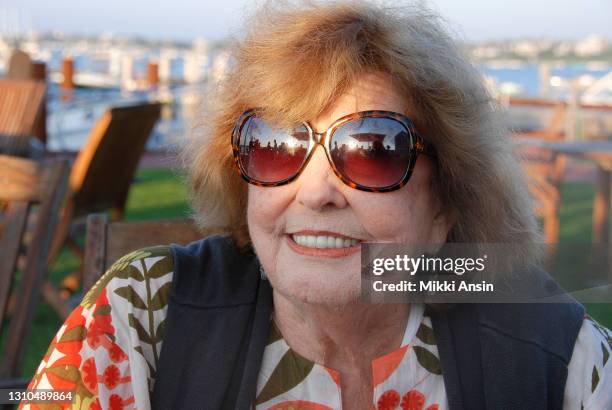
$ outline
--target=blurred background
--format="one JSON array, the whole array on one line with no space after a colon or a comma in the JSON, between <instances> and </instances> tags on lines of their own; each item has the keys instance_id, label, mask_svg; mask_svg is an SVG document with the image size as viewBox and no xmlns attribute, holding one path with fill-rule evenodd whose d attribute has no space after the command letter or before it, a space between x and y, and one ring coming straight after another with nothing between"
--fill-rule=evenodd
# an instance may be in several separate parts
<instances>
[{"instance_id":1,"label":"blurred background","mask_svg":"<svg viewBox=\"0 0 612 410\"><path fill-rule=\"evenodd\" d=\"M210 85L221 79L228 64L228 38L238 33L243 17L260 2L232 0L217 2L178 0L167 2L107 0L103 2L79 2L72 0L0 0L0 79L0 143L0 153L33 158L56 158L70 161L70 180L49 249L49 285L39 285L44 300L33 309L30 336L17 372L30 378L67 312L81 299L85 257L85 218L88 213L109 211L109 220L128 221L186 218L189 214L181 173L173 154L201 119L198 113ZM472 59L501 108L501 115L521 156L548 243L608 243L612 154L612 3L606 0L467 1L438 0L420 2L443 14L458 41ZM607 303L588 304L589 313L607 327L612 327L612 307ZM90 192L115 183L125 185L124 191L101 198ZM11 289L16 289L26 262L17 262ZM7 296L7 319L20 302ZM0 349L6 349L8 328L4 323ZM124 166L126 171L115 176L109 169ZM18 130L8 126L18 120L26 124ZM124 123L141 124L141 129L131 128Z\"/></svg>"}]
</instances>

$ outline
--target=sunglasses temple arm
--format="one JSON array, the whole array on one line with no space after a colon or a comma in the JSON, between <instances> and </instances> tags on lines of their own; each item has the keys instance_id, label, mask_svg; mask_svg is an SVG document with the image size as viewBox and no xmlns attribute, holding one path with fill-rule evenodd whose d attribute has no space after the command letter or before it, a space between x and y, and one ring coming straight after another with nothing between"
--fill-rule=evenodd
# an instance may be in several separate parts
<instances>
[{"instance_id":1,"label":"sunglasses temple arm","mask_svg":"<svg viewBox=\"0 0 612 410\"><path fill-rule=\"evenodd\" d=\"M418 153L421 153L427 155L431 157L437 157L436 152L433 146L430 144L425 143L425 142L422 136L418 135L417 138L416 143L416 147L415 147Z\"/></svg>"}]
</instances>

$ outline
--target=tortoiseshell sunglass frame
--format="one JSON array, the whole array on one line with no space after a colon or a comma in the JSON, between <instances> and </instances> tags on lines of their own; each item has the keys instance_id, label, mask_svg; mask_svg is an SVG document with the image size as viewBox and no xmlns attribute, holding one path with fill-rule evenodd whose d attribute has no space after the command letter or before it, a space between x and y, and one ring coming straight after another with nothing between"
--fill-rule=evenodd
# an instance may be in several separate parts
<instances>
[{"instance_id":1,"label":"tortoiseshell sunglass frame","mask_svg":"<svg viewBox=\"0 0 612 410\"><path fill-rule=\"evenodd\" d=\"M317 144L322 146L333 171L341 181L352 188L368 192L389 192L399 189L407 184L412 174L418 155L424 154L432 157L436 157L435 151L431 145L426 143L422 135L417 132L411 119L404 115L396 112L376 110L355 112L342 117L333 122L324 133L316 133L308 122L300 123L308 129L309 139L308 150L300 167L293 176L274 182L262 182L249 177L240 160L239 138L243 127L250 118L257 115L257 109L250 109L242 114L234 125L231 135L231 140L234 162L242 178L247 182L256 186L271 187L285 185L296 179L306 167ZM347 176L342 174L337 168L332 159L329 147L334 133L341 126L349 122L365 118L387 118L399 122L406 130L410 138L410 148L412 152L408 165L403 177L396 183L383 187L371 187L355 183Z\"/></svg>"}]
</instances>

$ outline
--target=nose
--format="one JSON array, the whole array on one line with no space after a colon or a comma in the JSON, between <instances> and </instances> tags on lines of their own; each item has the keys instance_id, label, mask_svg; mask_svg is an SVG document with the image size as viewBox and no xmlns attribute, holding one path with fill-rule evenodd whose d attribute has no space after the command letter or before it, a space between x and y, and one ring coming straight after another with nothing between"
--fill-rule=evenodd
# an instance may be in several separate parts
<instances>
[{"instance_id":1,"label":"nose","mask_svg":"<svg viewBox=\"0 0 612 410\"><path fill-rule=\"evenodd\" d=\"M312 153L312 156L305 168L295 182L298 186L296 196L296 200L301 204L315 211L319 211L328 206L333 206L339 208L343 208L347 206L347 201L343 193L343 183L334 173L324 151L323 146L317 145Z\"/></svg>"}]
</instances>

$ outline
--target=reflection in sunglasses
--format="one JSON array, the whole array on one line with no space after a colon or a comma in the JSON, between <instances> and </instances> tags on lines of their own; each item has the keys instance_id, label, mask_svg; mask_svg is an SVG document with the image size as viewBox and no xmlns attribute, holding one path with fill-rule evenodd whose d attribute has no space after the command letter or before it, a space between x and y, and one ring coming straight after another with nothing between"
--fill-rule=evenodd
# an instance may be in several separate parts
<instances>
[{"instance_id":1,"label":"reflection in sunglasses","mask_svg":"<svg viewBox=\"0 0 612 410\"><path fill-rule=\"evenodd\" d=\"M355 120L351 120L328 130L330 137L326 149L333 167L340 177L348 183L353 183L363 187L380 188L390 187L405 179L409 174L415 153L413 138L406 125L394 118L382 117L364 117ZM275 184L290 179L299 173L310 151L314 146L311 140L311 130L305 125L300 125L290 130L270 126L260 118L253 116L244 122L239 135L238 146L241 166L248 178L264 183Z\"/></svg>"}]
</instances>

